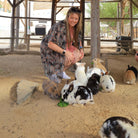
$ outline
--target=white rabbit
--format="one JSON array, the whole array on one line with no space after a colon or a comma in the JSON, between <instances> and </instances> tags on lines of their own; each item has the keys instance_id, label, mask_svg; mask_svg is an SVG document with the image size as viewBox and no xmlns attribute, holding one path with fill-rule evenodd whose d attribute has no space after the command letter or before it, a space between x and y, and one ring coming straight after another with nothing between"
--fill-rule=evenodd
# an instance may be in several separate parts
<instances>
[{"instance_id":1,"label":"white rabbit","mask_svg":"<svg viewBox=\"0 0 138 138\"><path fill-rule=\"evenodd\" d=\"M76 64L77 68L75 71L75 76L77 81L78 81L86 86L88 80L85 72L85 64L87 63L81 63L77 62Z\"/></svg>"},{"instance_id":2,"label":"white rabbit","mask_svg":"<svg viewBox=\"0 0 138 138\"><path fill-rule=\"evenodd\" d=\"M114 78L110 75L102 75L100 78L100 84L103 89L104 92L114 92L115 90L116 83L115 82Z\"/></svg>"},{"instance_id":3,"label":"white rabbit","mask_svg":"<svg viewBox=\"0 0 138 138\"><path fill-rule=\"evenodd\" d=\"M138 138L138 125L136 124L132 121L127 118L119 116L115 116L117 117L111 117L106 120L103 124L99 132L99 134L101 137L102 138Z\"/></svg>"}]
</instances>

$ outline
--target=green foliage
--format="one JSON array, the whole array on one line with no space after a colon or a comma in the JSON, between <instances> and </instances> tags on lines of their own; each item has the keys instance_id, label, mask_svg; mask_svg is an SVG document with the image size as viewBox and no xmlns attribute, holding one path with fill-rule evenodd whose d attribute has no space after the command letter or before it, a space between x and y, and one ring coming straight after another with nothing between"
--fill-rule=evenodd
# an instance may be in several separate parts
<instances>
[{"instance_id":1,"label":"green foliage","mask_svg":"<svg viewBox=\"0 0 138 138\"><path fill-rule=\"evenodd\" d=\"M117 16L117 3L100 3L100 18L116 18Z\"/></svg>"},{"instance_id":2,"label":"green foliage","mask_svg":"<svg viewBox=\"0 0 138 138\"><path fill-rule=\"evenodd\" d=\"M134 17L137 15L138 18L138 8L137 7L133 5L133 15L134 15ZM137 2L138 3L138 2ZM137 5L138 5L138 4Z\"/></svg>"},{"instance_id":3,"label":"green foliage","mask_svg":"<svg viewBox=\"0 0 138 138\"><path fill-rule=\"evenodd\" d=\"M118 4L117 2L108 2L104 3L100 3L100 18L117 18ZM124 11L124 17L122 18L128 18L130 17L129 12L129 6L125 6ZM111 21L107 22L102 22L105 23L109 25L109 27L115 28L116 26L116 21ZM133 13L134 18L137 14L138 16L138 9L137 7L133 5L133 10L132 8L133 12ZM87 8L86 11L90 18L91 7L91 4L87 4ZM128 23L130 21L128 20L124 20L124 23ZM135 3L138 4L138 0L134 0Z\"/></svg>"}]
</instances>

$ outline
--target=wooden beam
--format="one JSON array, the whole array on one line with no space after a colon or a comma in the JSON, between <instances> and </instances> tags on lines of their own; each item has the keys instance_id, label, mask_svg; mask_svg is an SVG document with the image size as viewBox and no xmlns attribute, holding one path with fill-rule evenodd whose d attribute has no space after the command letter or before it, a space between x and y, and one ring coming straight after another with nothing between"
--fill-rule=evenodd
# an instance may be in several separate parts
<instances>
[{"instance_id":1,"label":"wooden beam","mask_svg":"<svg viewBox=\"0 0 138 138\"><path fill-rule=\"evenodd\" d=\"M15 4L15 8L16 7L25 0L21 0L19 1Z\"/></svg>"},{"instance_id":2,"label":"wooden beam","mask_svg":"<svg viewBox=\"0 0 138 138\"><path fill-rule=\"evenodd\" d=\"M100 26L99 11L100 13L99 6L99 0L92 0L91 3L91 56L92 60L94 58L100 57Z\"/></svg>"},{"instance_id":3,"label":"wooden beam","mask_svg":"<svg viewBox=\"0 0 138 138\"><path fill-rule=\"evenodd\" d=\"M56 16L64 7L62 5L61 8L56 12Z\"/></svg>"},{"instance_id":4,"label":"wooden beam","mask_svg":"<svg viewBox=\"0 0 138 138\"><path fill-rule=\"evenodd\" d=\"M138 5L132 0L131 1L138 9Z\"/></svg>"},{"instance_id":5,"label":"wooden beam","mask_svg":"<svg viewBox=\"0 0 138 138\"><path fill-rule=\"evenodd\" d=\"M131 18L100 18L100 20L131 20ZM85 20L90 20L92 18L85 18ZM133 20L138 20L138 18L133 18Z\"/></svg>"},{"instance_id":6,"label":"wooden beam","mask_svg":"<svg viewBox=\"0 0 138 138\"><path fill-rule=\"evenodd\" d=\"M12 8L13 6L13 5L10 0L7 0L11 6Z\"/></svg>"}]
</instances>

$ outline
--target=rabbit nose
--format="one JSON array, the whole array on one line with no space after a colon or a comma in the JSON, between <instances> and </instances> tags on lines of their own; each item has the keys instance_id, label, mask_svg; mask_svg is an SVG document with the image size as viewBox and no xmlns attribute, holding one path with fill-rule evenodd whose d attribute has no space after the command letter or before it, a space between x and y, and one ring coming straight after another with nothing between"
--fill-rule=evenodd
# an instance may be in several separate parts
<instances>
[{"instance_id":1,"label":"rabbit nose","mask_svg":"<svg viewBox=\"0 0 138 138\"><path fill-rule=\"evenodd\" d=\"M110 87L106 86L106 90L107 89Z\"/></svg>"}]
</instances>

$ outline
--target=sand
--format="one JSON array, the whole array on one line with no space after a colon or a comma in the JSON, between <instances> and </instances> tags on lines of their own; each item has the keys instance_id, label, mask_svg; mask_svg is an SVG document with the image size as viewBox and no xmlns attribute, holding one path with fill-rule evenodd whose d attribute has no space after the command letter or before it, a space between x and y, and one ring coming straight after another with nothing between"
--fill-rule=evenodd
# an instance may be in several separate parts
<instances>
[{"instance_id":1,"label":"sand","mask_svg":"<svg viewBox=\"0 0 138 138\"><path fill-rule=\"evenodd\" d=\"M108 117L115 116L123 116L128 118L138 123L138 79L135 85L128 85L123 83L122 79L123 73L126 69L128 64L135 66L138 70L138 62L136 62L133 55L117 55L103 56L102 59L108 58L108 68L111 74L116 82L116 87L115 92L111 93L104 93L100 92L96 95L94 95L94 104L90 105L80 106L74 106L70 105L66 107L58 107L57 104L60 100L51 100L48 96L43 94L43 91L41 86L43 81L45 78L41 62L39 55L12 55L0 56L0 137L3 138L99 138L98 132L102 124ZM33 81L39 83L39 90L28 100L24 104L16 105L10 98L10 90L13 85L18 81L23 79ZM87 56L82 60L87 63L86 66L91 65L90 57ZM73 77L74 75L73 73L68 71L67 73Z\"/></svg>"}]
</instances>

